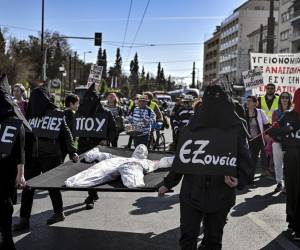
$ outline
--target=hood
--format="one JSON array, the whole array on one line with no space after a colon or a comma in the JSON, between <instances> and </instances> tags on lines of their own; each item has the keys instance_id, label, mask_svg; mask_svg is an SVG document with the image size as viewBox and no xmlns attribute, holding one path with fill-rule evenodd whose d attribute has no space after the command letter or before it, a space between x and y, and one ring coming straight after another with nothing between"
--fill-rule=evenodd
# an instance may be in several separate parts
<instances>
[{"instance_id":1,"label":"hood","mask_svg":"<svg viewBox=\"0 0 300 250\"><path fill-rule=\"evenodd\" d=\"M1 76L0 74L0 120L4 119L8 117L13 114L14 114L14 111L12 103L13 101L10 95L9 94L9 86L6 74L2 74Z\"/></svg>"},{"instance_id":2,"label":"hood","mask_svg":"<svg viewBox=\"0 0 300 250\"><path fill-rule=\"evenodd\" d=\"M191 119L191 121L189 125L191 129L204 128L221 128L221 129L234 127L238 125L240 121L235 111L235 107L233 102L229 95L226 93L222 87L217 85L208 86L205 91L202 99L203 101L201 106L195 110L195 114Z\"/></svg>"},{"instance_id":3,"label":"hood","mask_svg":"<svg viewBox=\"0 0 300 250\"><path fill-rule=\"evenodd\" d=\"M96 92L95 83L93 83L88 89L84 95L80 103L80 105L78 111L79 114L85 116L93 116L98 109L103 109L100 99Z\"/></svg>"},{"instance_id":4,"label":"hood","mask_svg":"<svg viewBox=\"0 0 300 250\"><path fill-rule=\"evenodd\" d=\"M141 144L137 146L134 151L132 155L132 158L141 159L141 160L149 158L148 157L148 150L146 146L142 144Z\"/></svg>"},{"instance_id":5,"label":"hood","mask_svg":"<svg viewBox=\"0 0 300 250\"><path fill-rule=\"evenodd\" d=\"M29 117L40 117L44 116L47 110L57 108L50 100L50 94L46 87L42 86L34 89L31 93L29 101Z\"/></svg>"}]
</instances>

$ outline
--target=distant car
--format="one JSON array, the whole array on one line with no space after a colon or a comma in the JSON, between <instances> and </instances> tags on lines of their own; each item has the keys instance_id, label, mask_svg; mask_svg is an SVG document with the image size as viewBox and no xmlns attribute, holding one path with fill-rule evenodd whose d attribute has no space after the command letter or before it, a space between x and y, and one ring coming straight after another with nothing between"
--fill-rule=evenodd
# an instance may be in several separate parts
<instances>
[{"instance_id":1,"label":"distant car","mask_svg":"<svg viewBox=\"0 0 300 250\"><path fill-rule=\"evenodd\" d=\"M166 94L163 95L159 94L161 95L156 95L156 99L157 99L159 104L161 104L166 103L167 107L166 106L166 110L162 110L167 112L167 115L171 115L170 114L174 106L174 102L173 104L172 99L170 95L166 95Z\"/></svg>"}]
</instances>

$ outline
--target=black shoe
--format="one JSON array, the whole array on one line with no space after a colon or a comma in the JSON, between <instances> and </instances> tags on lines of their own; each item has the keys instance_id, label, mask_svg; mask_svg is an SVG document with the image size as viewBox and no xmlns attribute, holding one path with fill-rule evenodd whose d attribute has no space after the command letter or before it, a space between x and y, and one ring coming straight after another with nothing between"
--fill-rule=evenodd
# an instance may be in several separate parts
<instances>
[{"instance_id":1,"label":"black shoe","mask_svg":"<svg viewBox=\"0 0 300 250\"><path fill-rule=\"evenodd\" d=\"M55 213L47 220L47 224L50 225L58 222L63 221L65 220L65 216L63 212L59 213Z\"/></svg>"},{"instance_id":2,"label":"black shoe","mask_svg":"<svg viewBox=\"0 0 300 250\"><path fill-rule=\"evenodd\" d=\"M95 208L94 207L94 205L95 199L93 199L97 197L88 196L85 200L84 203L86 204L86 208L87 210Z\"/></svg>"},{"instance_id":3,"label":"black shoe","mask_svg":"<svg viewBox=\"0 0 300 250\"><path fill-rule=\"evenodd\" d=\"M3 240L0 244L0 250L16 250L15 243L14 245L13 239L8 239L10 240Z\"/></svg>"},{"instance_id":4,"label":"black shoe","mask_svg":"<svg viewBox=\"0 0 300 250\"><path fill-rule=\"evenodd\" d=\"M16 231L20 231L27 230L30 228L30 224L29 219L23 218L21 216L19 223L14 225L14 229L12 230Z\"/></svg>"},{"instance_id":5,"label":"black shoe","mask_svg":"<svg viewBox=\"0 0 300 250\"><path fill-rule=\"evenodd\" d=\"M274 192L278 193L276 192L281 192L283 189L282 184L280 183L278 183L274 191Z\"/></svg>"},{"instance_id":6,"label":"black shoe","mask_svg":"<svg viewBox=\"0 0 300 250\"><path fill-rule=\"evenodd\" d=\"M295 232L293 235L293 240L298 241L300 241L300 233L299 232Z\"/></svg>"}]
</instances>

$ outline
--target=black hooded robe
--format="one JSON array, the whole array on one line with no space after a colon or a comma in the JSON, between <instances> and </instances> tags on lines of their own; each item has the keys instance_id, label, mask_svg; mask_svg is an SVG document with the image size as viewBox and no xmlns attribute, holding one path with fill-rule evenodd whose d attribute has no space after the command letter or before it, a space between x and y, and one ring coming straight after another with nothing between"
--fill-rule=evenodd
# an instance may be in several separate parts
<instances>
[{"instance_id":1,"label":"black hooded robe","mask_svg":"<svg viewBox=\"0 0 300 250\"><path fill-rule=\"evenodd\" d=\"M111 112L103 107L100 101L100 99L96 92L95 88L95 84L92 84L87 91L84 96L80 104L79 108L77 112L80 116L89 117L94 116L97 114L106 113L108 117L108 122L107 127L108 129L106 137L102 138L79 137L78 144L78 149L79 155L99 145L102 140L106 140L111 142L117 135L117 130L116 123Z\"/></svg>"},{"instance_id":2,"label":"black hooded robe","mask_svg":"<svg viewBox=\"0 0 300 250\"><path fill-rule=\"evenodd\" d=\"M58 166L62 163L62 144L66 148L71 159L76 151L74 144L72 135L64 119L63 119L58 138L54 139L32 135L32 145L28 147L32 150L31 155L32 156L30 164L26 164L25 171L25 179L27 180L35 177ZM50 100L50 95L47 89L43 86L34 89L31 94L29 102L29 107L28 114L29 118L39 117L40 118L44 116L48 110L56 110L57 112L61 112ZM22 193L20 216L22 218L29 219L30 218L34 194L34 190L24 189ZM57 190L49 190L49 194L53 205L54 213L61 213L63 210L63 204L61 192Z\"/></svg>"},{"instance_id":3,"label":"black hooded robe","mask_svg":"<svg viewBox=\"0 0 300 250\"><path fill-rule=\"evenodd\" d=\"M283 151L285 151L284 158L284 175L286 191L286 207L287 221L289 224L289 228L294 229L292 230L300 234L300 122L298 114L296 111L293 110L286 113L280 121L280 128L275 128L271 129L268 133L273 137L278 137L278 136L282 138L282 143ZM290 125L293 131L290 131L289 127Z\"/></svg>"},{"instance_id":4,"label":"black hooded robe","mask_svg":"<svg viewBox=\"0 0 300 250\"><path fill-rule=\"evenodd\" d=\"M22 125L14 142L13 148L9 155L4 154L0 152L0 218L0 226L2 229L2 233L3 241L0 249L15 249L13 242L12 235L12 222L13 204L12 202L15 191L15 182L17 174L17 165L25 163L25 153L24 149L25 141L25 133L24 126ZM3 85L3 81L6 76L2 75L0 78L0 124L1 124L10 118L14 118L18 119L11 102L8 92Z\"/></svg>"},{"instance_id":5,"label":"black hooded robe","mask_svg":"<svg viewBox=\"0 0 300 250\"><path fill-rule=\"evenodd\" d=\"M84 95L77 112L80 116L89 117L96 116L94 115L103 113L107 114L108 120L107 128L108 128L106 137L102 138L79 137L78 142L78 154L82 154L95 147L99 145L102 140L107 140L108 144L114 140L117 136L117 130L116 123L111 112L107 109L103 108L102 103L101 105L100 99L96 92L95 83L93 83ZM90 198L93 200L97 199L97 191L89 191L88 193Z\"/></svg>"},{"instance_id":6,"label":"black hooded robe","mask_svg":"<svg viewBox=\"0 0 300 250\"><path fill-rule=\"evenodd\" d=\"M222 245L222 241L223 229L226 223L227 215L231 208L235 203L235 189L226 185L224 181L224 176L197 175L187 174L183 175L171 171L164 181L164 185L169 189L178 184L183 177L180 195L180 207L181 215L180 222L181 236L180 241L181 249L196 250L201 221L204 221L204 237L201 244L206 249L221 249ZM218 86L208 86L203 97L203 103L200 107L196 109L195 114L192 118L188 127L192 130L196 131L205 128L216 128L223 129L225 134L227 129L237 128L238 133L238 162L237 167L239 186L241 187L247 183L249 169L251 161L250 154L246 137L247 133L242 122L235 113L233 104L225 92Z\"/></svg>"}]
</instances>

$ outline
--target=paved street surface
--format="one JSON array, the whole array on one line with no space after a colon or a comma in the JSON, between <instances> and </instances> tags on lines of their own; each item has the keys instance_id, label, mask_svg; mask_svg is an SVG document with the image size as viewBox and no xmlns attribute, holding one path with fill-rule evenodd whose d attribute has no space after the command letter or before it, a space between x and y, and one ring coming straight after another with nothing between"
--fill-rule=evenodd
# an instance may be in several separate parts
<instances>
[{"instance_id":1,"label":"paved street surface","mask_svg":"<svg viewBox=\"0 0 300 250\"><path fill-rule=\"evenodd\" d=\"M52 207L47 192L36 192L31 221L31 230L15 236L17 249L50 250L68 249L77 250L96 250L104 249L133 250L137 249L150 250L173 250L178 249L179 227L179 206L178 195L180 186L177 186L174 193L168 195L164 198L158 198L156 193L113 193L107 192L99 193L100 199L96 202L94 210L85 210L83 203L87 193L83 192L63 192L63 197L66 217L66 221L49 226L46 225L46 220L52 213ZM238 194L237 203L230 213L224 234L223 243L223 249L230 250L279 249L300 249L288 239L289 235L285 232L287 227L285 220L285 198L283 194L272 194L276 183L270 178L260 178L258 173L256 183L257 187L246 192ZM16 205L14 215L15 223L19 214L20 205ZM125 145L128 137L122 136L120 140L120 145ZM168 130L166 139L170 142L170 134Z\"/></svg>"}]
</instances>

